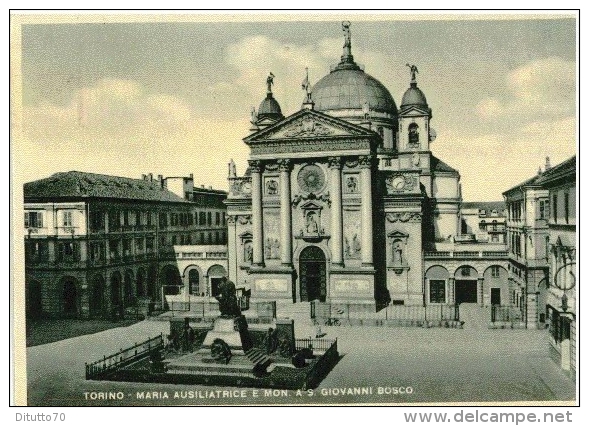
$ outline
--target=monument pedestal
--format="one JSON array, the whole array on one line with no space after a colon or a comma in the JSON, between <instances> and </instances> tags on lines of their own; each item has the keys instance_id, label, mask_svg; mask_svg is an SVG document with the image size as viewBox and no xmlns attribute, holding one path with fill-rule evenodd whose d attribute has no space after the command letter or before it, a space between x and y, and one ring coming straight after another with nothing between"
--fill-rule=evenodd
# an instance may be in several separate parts
<instances>
[{"instance_id":1,"label":"monument pedestal","mask_svg":"<svg viewBox=\"0 0 589 426\"><path fill-rule=\"evenodd\" d=\"M213 329L207 333L202 345L203 348L210 349L215 339L220 339L227 343L231 350L244 350L241 337L240 328L240 324L241 320L240 317L230 318L219 317L215 319Z\"/></svg>"}]
</instances>

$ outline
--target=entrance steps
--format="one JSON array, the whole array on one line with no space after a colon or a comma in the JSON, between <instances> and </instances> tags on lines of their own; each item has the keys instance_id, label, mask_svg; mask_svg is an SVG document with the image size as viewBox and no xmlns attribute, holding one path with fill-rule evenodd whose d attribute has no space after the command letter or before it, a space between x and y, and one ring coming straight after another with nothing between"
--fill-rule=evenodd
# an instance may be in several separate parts
<instances>
[{"instance_id":1,"label":"entrance steps","mask_svg":"<svg viewBox=\"0 0 589 426\"><path fill-rule=\"evenodd\" d=\"M294 303L286 301L277 301L277 318L289 318L297 320L310 320L310 302L300 302Z\"/></svg>"},{"instance_id":2,"label":"entrance steps","mask_svg":"<svg viewBox=\"0 0 589 426\"><path fill-rule=\"evenodd\" d=\"M257 348L251 348L245 351L246 356L254 365L263 367L264 368L273 362L268 355L261 350Z\"/></svg>"}]
</instances>

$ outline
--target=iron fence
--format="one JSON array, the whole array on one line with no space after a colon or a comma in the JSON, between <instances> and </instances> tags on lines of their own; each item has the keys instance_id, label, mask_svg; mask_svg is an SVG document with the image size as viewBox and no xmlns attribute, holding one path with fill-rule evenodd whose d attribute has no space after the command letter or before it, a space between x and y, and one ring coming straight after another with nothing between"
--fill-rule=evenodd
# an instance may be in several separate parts
<instances>
[{"instance_id":1,"label":"iron fence","mask_svg":"<svg viewBox=\"0 0 589 426\"><path fill-rule=\"evenodd\" d=\"M323 321L328 325L340 325L343 321L366 320L421 321L460 321L459 305L453 305L441 304L421 306L390 305L377 312L373 306L364 304L354 303L333 303L314 301L311 304L311 318L315 319L319 322Z\"/></svg>"},{"instance_id":2,"label":"iron fence","mask_svg":"<svg viewBox=\"0 0 589 426\"><path fill-rule=\"evenodd\" d=\"M523 321L523 316L521 310L517 307L513 306L509 306L493 305L491 308L491 322L519 322Z\"/></svg>"},{"instance_id":3,"label":"iron fence","mask_svg":"<svg viewBox=\"0 0 589 426\"><path fill-rule=\"evenodd\" d=\"M305 338L307 339L295 339L295 347L297 351L304 349L310 349L327 352L330 348L334 347L337 352L337 339L333 340L329 339Z\"/></svg>"},{"instance_id":4,"label":"iron fence","mask_svg":"<svg viewBox=\"0 0 589 426\"><path fill-rule=\"evenodd\" d=\"M201 300L175 301L167 301L168 310L174 315L174 313L190 313L192 317L198 317L202 318L215 317L219 315L219 304L217 300L213 298L208 299L198 298ZM251 303L245 298L238 298L238 302L243 310L253 312L256 317L271 319L276 318L276 301L260 302ZM248 309L243 309L244 306Z\"/></svg>"},{"instance_id":5,"label":"iron fence","mask_svg":"<svg viewBox=\"0 0 589 426\"><path fill-rule=\"evenodd\" d=\"M109 356L104 356L103 359L90 363L85 363L85 376L87 380L98 379L144 357L153 351L163 349L164 345L163 334L149 339L141 343L136 344L126 349L122 349L114 354Z\"/></svg>"}]
</instances>

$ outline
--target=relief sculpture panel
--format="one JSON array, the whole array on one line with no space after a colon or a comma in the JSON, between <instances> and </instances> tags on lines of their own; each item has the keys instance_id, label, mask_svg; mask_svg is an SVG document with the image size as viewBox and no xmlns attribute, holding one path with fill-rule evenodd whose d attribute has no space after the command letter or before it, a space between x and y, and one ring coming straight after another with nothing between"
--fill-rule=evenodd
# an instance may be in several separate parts
<instances>
[{"instance_id":1,"label":"relief sculpture panel","mask_svg":"<svg viewBox=\"0 0 589 426\"><path fill-rule=\"evenodd\" d=\"M264 211L264 217L263 221L264 231L264 259L280 259L280 218L278 210L273 209Z\"/></svg>"},{"instance_id":2,"label":"relief sculpture panel","mask_svg":"<svg viewBox=\"0 0 589 426\"><path fill-rule=\"evenodd\" d=\"M361 215L359 210L343 210L344 246L344 259L361 259Z\"/></svg>"}]
</instances>

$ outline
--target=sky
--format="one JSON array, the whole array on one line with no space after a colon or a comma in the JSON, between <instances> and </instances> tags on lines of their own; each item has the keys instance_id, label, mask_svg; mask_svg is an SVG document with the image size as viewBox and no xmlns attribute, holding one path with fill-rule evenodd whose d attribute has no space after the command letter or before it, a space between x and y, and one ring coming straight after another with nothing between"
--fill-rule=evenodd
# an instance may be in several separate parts
<instances>
[{"instance_id":1,"label":"sky","mask_svg":"<svg viewBox=\"0 0 589 426\"><path fill-rule=\"evenodd\" d=\"M544 16L540 19L497 19L493 16L471 19L447 16L442 20L386 15L376 17L323 15L318 20L292 14L287 22L250 15L240 22L215 22L213 17L186 18L186 22L114 22L108 19L91 23L48 24L34 21L21 25L19 77L14 99L22 115L12 121L18 135L12 142L13 168L20 181L31 181L62 171L75 170L139 178L144 172L178 177L194 173L195 184L227 190L227 163L233 157L241 174L247 166L248 147L241 140L249 134L250 107L259 105L265 95L265 81L269 71L275 75L274 94L287 117L300 109L304 96L301 86L307 66L312 85L329 72L329 66L339 62L343 46L342 18L351 20L352 52L356 61L389 89L398 106L409 83L408 63L418 65L418 83L434 113L431 123L438 136L431 146L433 154L460 171L464 201L500 201L504 191L536 174L548 155L553 166L575 154L577 133L577 71L576 20L571 17Z\"/></svg>"}]
</instances>

